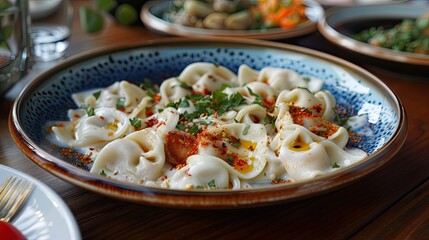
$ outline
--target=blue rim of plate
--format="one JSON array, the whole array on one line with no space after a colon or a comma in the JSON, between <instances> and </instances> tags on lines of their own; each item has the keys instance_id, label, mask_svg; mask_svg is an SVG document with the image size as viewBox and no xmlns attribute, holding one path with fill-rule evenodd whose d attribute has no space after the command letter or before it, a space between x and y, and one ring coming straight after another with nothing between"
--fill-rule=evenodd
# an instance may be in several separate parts
<instances>
[{"instance_id":1,"label":"blue rim of plate","mask_svg":"<svg viewBox=\"0 0 429 240\"><path fill-rule=\"evenodd\" d=\"M320 20L318 24L318 29L323 36L334 44L356 53L380 59L396 62L416 65L419 66L429 66L429 55L396 51L389 49L375 46L362 42L356 40L338 31L338 27L351 22L357 22L361 20L377 19L398 20L416 18L423 15L425 13L429 12L429 5L417 4L397 4L393 5L385 5L363 6L344 8L337 7L337 8L328 9L325 14Z\"/></svg>"},{"instance_id":2,"label":"blue rim of plate","mask_svg":"<svg viewBox=\"0 0 429 240\"><path fill-rule=\"evenodd\" d=\"M313 32L317 29L317 23L324 13L322 6L314 0L306 0L304 1L307 8L306 13L309 21L300 24L295 28L286 30L279 28L275 28L263 30L216 30L197 28L185 26L169 22L161 18L160 15L168 9L170 0L157 0L153 1L149 1L143 5L140 15L142 21L146 27L156 32L170 35L200 37L242 37L256 39L264 39L268 40L283 39L304 35Z\"/></svg>"}]
</instances>

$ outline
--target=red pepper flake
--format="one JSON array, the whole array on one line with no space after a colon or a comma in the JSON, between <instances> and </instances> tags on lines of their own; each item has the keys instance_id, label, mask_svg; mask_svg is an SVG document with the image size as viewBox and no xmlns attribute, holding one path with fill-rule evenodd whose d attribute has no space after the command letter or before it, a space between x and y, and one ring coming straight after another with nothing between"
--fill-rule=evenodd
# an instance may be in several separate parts
<instances>
[{"instance_id":1,"label":"red pepper flake","mask_svg":"<svg viewBox=\"0 0 429 240\"><path fill-rule=\"evenodd\" d=\"M244 159L239 159L236 164L236 165L241 167L242 166L247 165L247 161L243 160Z\"/></svg>"},{"instance_id":2,"label":"red pepper flake","mask_svg":"<svg viewBox=\"0 0 429 240\"><path fill-rule=\"evenodd\" d=\"M100 115L99 117L102 121L103 119L104 121L105 117Z\"/></svg>"},{"instance_id":3,"label":"red pepper flake","mask_svg":"<svg viewBox=\"0 0 429 240\"><path fill-rule=\"evenodd\" d=\"M318 113L321 113L323 109L321 104L319 104L321 103L317 104L311 107L311 109Z\"/></svg>"},{"instance_id":4,"label":"red pepper flake","mask_svg":"<svg viewBox=\"0 0 429 240\"><path fill-rule=\"evenodd\" d=\"M82 117L78 114L74 114L73 117L75 118L79 118Z\"/></svg>"},{"instance_id":5,"label":"red pepper flake","mask_svg":"<svg viewBox=\"0 0 429 240\"><path fill-rule=\"evenodd\" d=\"M147 127L151 127L158 124L159 122L157 119L153 118L151 119L150 119L147 121L146 122Z\"/></svg>"},{"instance_id":6,"label":"red pepper flake","mask_svg":"<svg viewBox=\"0 0 429 240\"><path fill-rule=\"evenodd\" d=\"M278 179L280 180L272 180L272 182L270 183L275 184L284 184L289 183L292 181L290 180Z\"/></svg>"}]
</instances>

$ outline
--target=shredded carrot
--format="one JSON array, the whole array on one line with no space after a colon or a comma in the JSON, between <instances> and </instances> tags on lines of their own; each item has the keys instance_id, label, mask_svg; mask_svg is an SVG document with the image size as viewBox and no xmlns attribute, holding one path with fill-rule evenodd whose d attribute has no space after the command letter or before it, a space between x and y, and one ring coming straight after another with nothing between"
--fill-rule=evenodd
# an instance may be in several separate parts
<instances>
[{"instance_id":1,"label":"shredded carrot","mask_svg":"<svg viewBox=\"0 0 429 240\"><path fill-rule=\"evenodd\" d=\"M290 0L289 2L280 0L259 0L257 8L263 17L264 23L267 26L273 27L277 26L282 28L289 29L294 27L301 22L306 20L305 10L306 8L302 0Z\"/></svg>"}]
</instances>

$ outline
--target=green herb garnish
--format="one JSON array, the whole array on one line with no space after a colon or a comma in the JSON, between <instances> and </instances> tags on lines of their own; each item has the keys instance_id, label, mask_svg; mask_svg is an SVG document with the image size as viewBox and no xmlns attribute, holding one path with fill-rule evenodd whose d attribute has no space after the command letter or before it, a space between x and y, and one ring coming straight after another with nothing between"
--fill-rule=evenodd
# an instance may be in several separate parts
<instances>
[{"instance_id":1,"label":"green herb garnish","mask_svg":"<svg viewBox=\"0 0 429 240\"><path fill-rule=\"evenodd\" d=\"M249 130L250 126L251 125L247 124L246 125L242 132L243 135L247 135Z\"/></svg>"},{"instance_id":2,"label":"green herb garnish","mask_svg":"<svg viewBox=\"0 0 429 240\"><path fill-rule=\"evenodd\" d=\"M216 188L216 184L214 179L212 180L211 181L207 183L207 186L211 189L215 189Z\"/></svg>"},{"instance_id":3,"label":"green herb garnish","mask_svg":"<svg viewBox=\"0 0 429 240\"><path fill-rule=\"evenodd\" d=\"M86 113L88 116L88 117L96 115L95 114L95 112L93 107L89 105L83 104L85 105L81 105L80 107L81 109L85 109Z\"/></svg>"},{"instance_id":4,"label":"green herb garnish","mask_svg":"<svg viewBox=\"0 0 429 240\"><path fill-rule=\"evenodd\" d=\"M94 99L98 99L100 97L101 93L101 91L96 91L98 92L94 92L92 95L96 98Z\"/></svg>"},{"instance_id":5,"label":"green herb garnish","mask_svg":"<svg viewBox=\"0 0 429 240\"><path fill-rule=\"evenodd\" d=\"M247 88L248 90L250 95L255 97L254 103L259 105L263 106L262 99L262 97L261 96L256 94L248 87Z\"/></svg>"},{"instance_id":6,"label":"green herb garnish","mask_svg":"<svg viewBox=\"0 0 429 240\"><path fill-rule=\"evenodd\" d=\"M137 128L141 128L141 119L137 118L134 118L130 119L130 121L131 125Z\"/></svg>"},{"instance_id":7,"label":"green herb garnish","mask_svg":"<svg viewBox=\"0 0 429 240\"><path fill-rule=\"evenodd\" d=\"M117 100L116 107L118 109L123 109L125 106L125 98L120 98Z\"/></svg>"}]
</instances>

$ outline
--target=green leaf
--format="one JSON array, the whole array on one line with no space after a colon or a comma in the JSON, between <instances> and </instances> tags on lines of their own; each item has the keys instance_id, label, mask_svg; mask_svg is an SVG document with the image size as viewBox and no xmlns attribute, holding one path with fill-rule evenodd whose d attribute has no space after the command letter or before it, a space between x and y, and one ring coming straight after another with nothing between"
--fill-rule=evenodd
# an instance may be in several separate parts
<instances>
[{"instance_id":1,"label":"green leaf","mask_svg":"<svg viewBox=\"0 0 429 240\"><path fill-rule=\"evenodd\" d=\"M94 92L93 95L95 98L96 99L98 99L100 97L101 93L101 91L96 91L98 92Z\"/></svg>"},{"instance_id":2,"label":"green leaf","mask_svg":"<svg viewBox=\"0 0 429 240\"><path fill-rule=\"evenodd\" d=\"M192 133L197 133L199 132L199 128L197 124L193 124L192 126L188 128L188 133L194 134Z\"/></svg>"},{"instance_id":3,"label":"green leaf","mask_svg":"<svg viewBox=\"0 0 429 240\"><path fill-rule=\"evenodd\" d=\"M101 170L99 174L100 174L100 176L106 177L107 175L104 170Z\"/></svg>"},{"instance_id":4,"label":"green leaf","mask_svg":"<svg viewBox=\"0 0 429 240\"><path fill-rule=\"evenodd\" d=\"M255 97L254 103L259 105L263 105L262 102L262 97L259 95L253 92L252 89L251 90L248 86L247 88L248 90L250 95Z\"/></svg>"},{"instance_id":5,"label":"green leaf","mask_svg":"<svg viewBox=\"0 0 429 240\"><path fill-rule=\"evenodd\" d=\"M137 118L134 118L130 119L130 121L131 125L137 128L141 128L141 119Z\"/></svg>"},{"instance_id":6,"label":"green leaf","mask_svg":"<svg viewBox=\"0 0 429 240\"><path fill-rule=\"evenodd\" d=\"M138 16L137 11L132 5L128 4L122 4L116 9L115 16L116 18L119 23L125 25L130 25L136 21Z\"/></svg>"},{"instance_id":7,"label":"green leaf","mask_svg":"<svg viewBox=\"0 0 429 240\"><path fill-rule=\"evenodd\" d=\"M247 124L246 125L242 132L243 135L247 135L249 130L250 126L251 125Z\"/></svg>"},{"instance_id":8,"label":"green leaf","mask_svg":"<svg viewBox=\"0 0 429 240\"><path fill-rule=\"evenodd\" d=\"M96 115L95 114L94 108L89 105L83 104L85 105L81 105L80 107L81 109L85 109L86 112L89 117L92 116Z\"/></svg>"},{"instance_id":9,"label":"green leaf","mask_svg":"<svg viewBox=\"0 0 429 240\"><path fill-rule=\"evenodd\" d=\"M117 100L116 107L117 109L121 109L124 108L125 104L125 98L120 98Z\"/></svg>"},{"instance_id":10,"label":"green leaf","mask_svg":"<svg viewBox=\"0 0 429 240\"><path fill-rule=\"evenodd\" d=\"M93 0L98 9L105 11L108 11L112 9L116 5L116 1L114 0Z\"/></svg>"},{"instance_id":11,"label":"green leaf","mask_svg":"<svg viewBox=\"0 0 429 240\"><path fill-rule=\"evenodd\" d=\"M214 189L216 188L216 184L214 179L209 182L207 184L209 188Z\"/></svg>"},{"instance_id":12,"label":"green leaf","mask_svg":"<svg viewBox=\"0 0 429 240\"><path fill-rule=\"evenodd\" d=\"M183 108L189 107L190 105L188 100L184 98L182 99L180 99L178 106L178 107Z\"/></svg>"},{"instance_id":13,"label":"green leaf","mask_svg":"<svg viewBox=\"0 0 429 240\"><path fill-rule=\"evenodd\" d=\"M104 27L104 19L102 15L103 14L98 11L94 10L89 7L83 5L80 9L80 23L83 30L88 33L95 33L101 31Z\"/></svg>"}]
</instances>

